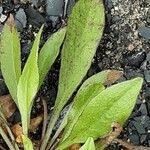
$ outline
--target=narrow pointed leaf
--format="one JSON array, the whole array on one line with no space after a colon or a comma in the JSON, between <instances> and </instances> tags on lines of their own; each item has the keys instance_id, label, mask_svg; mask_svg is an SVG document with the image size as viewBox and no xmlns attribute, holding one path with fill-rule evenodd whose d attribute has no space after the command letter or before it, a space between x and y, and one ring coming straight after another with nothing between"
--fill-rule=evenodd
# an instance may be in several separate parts
<instances>
[{"instance_id":1,"label":"narrow pointed leaf","mask_svg":"<svg viewBox=\"0 0 150 150\"><path fill-rule=\"evenodd\" d=\"M63 28L61 29L52 35L46 42L42 48L39 54L38 64L39 68L39 88L42 83L44 79L51 67L57 57L59 53L60 47L61 46L65 36L66 30L66 28Z\"/></svg>"},{"instance_id":2,"label":"narrow pointed leaf","mask_svg":"<svg viewBox=\"0 0 150 150\"><path fill-rule=\"evenodd\" d=\"M111 131L111 125L113 122L117 122L121 124L123 124L129 116L131 113L136 101L136 99L141 88L143 82L142 78L137 78L132 80L120 83L112 86L103 91L90 101L88 105L87 105L82 113L76 122L69 136L61 143L60 144L58 148L60 150L62 150L75 143L84 143L88 137L93 137L95 141L96 138L103 136Z\"/></svg>"},{"instance_id":3,"label":"narrow pointed leaf","mask_svg":"<svg viewBox=\"0 0 150 150\"><path fill-rule=\"evenodd\" d=\"M62 109L75 90L82 80L83 78L86 74L90 66L98 45L103 33L104 23L105 14L104 13L104 7L102 1L103 0L79 0L74 7L71 14L69 18L67 29L66 36L61 54L61 65L59 77L59 83L57 96L55 104L53 113L44 138L40 150L45 149L53 128L57 120Z\"/></svg>"},{"instance_id":4,"label":"narrow pointed leaf","mask_svg":"<svg viewBox=\"0 0 150 150\"><path fill-rule=\"evenodd\" d=\"M23 70L23 72L21 76L19 81L17 94L18 100L18 104L21 115L23 129L23 133L26 135L27 135L29 123L31 107L32 107L33 100L37 92L39 83L38 63L37 61L38 59L38 53L39 45L42 29L42 27L37 35L32 48L28 59Z\"/></svg>"},{"instance_id":5,"label":"narrow pointed leaf","mask_svg":"<svg viewBox=\"0 0 150 150\"><path fill-rule=\"evenodd\" d=\"M101 0L79 0L75 6L74 7L71 15L70 16L67 29L66 37L62 51L61 56L61 65L59 81L58 93L55 108L55 109L58 113L60 110L65 104L74 91L80 83L87 72L89 68L99 42L101 38L103 32L104 20L104 7Z\"/></svg>"},{"instance_id":6,"label":"narrow pointed leaf","mask_svg":"<svg viewBox=\"0 0 150 150\"><path fill-rule=\"evenodd\" d=\"M7 25L5 25L2 32L1 39L1 49L0 56L1 68L4 79L7 86L11 95L17 104L17 86L19 79L21 75L21 66L20 49L20 42L19 35L15 27L10 27Z\"/></svg>"},{"instance_id":7,"label":"narrow pointed leaf","mask_svg":"<svg viewBox=\"0 0 150 150\"><path fill-rule=\"evenodd\" d=\"M88 138L86 142L79 150L95 150L95 146L93 138Z\"/></svg>"}]
</instances>

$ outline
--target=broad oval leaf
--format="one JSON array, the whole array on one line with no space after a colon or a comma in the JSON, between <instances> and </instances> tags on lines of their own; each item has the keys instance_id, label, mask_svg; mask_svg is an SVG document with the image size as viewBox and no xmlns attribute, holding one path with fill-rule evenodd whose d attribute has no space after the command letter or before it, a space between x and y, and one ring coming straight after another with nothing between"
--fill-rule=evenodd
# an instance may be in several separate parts
<instances>
[{"instance_id":1,"label":"broad oval leaf","mask_svg":"<svg viewBox=\"0 0 150 150\"><path fill-rule=\"evenodd\" d=\"M19 35L15 27L10 27L7 25L5 25L2 32L1 39L1 50L0 54L1 70L6 84L12 97L16 103L17 105L17 87L19 79L21 75L21 64L20 47L20 42Z\"/></svg>"},{"instance_id":2,"label":"broad oval leaf","mask_svg":"<svg viewBox=\"0 0 150 150\"><path fill-rule=\"evenodd\" d=\"M100 72L92 76L85 81L80 88L77 93L77 94L74 99L72 108L71 109L68 116L66 116L68 119L67 125L64 132L63 133L62 140L63 142L70 133L74 125L78 119L78 118L81 114L84 109L89 102L102 91L105 89L103 85L105 85L107 83L112 83L116 80L121 76L122 72L115 70L107 70ZM111 81L110 79L111 77Z\"/></svg>"},{"instance_id":3,"label":"broad oval leaf","mask_svg":"<svg viewBox=\"0 0 150 150\"><path fill-rule=\"evenodd\" d=\"M73 105L70 111L68 116L67 125L63 133L62 140L63 141L69 136L72 130L72 129L76 123L83 111L89 102L102 91L106 88L101 84L95 84L97 83L90 85L89 85L80 90L79 91L74 99Z\"/></svg>"},{"instance_id":4,"label":"broad oval leaf","mask_svg":"<svg viewBox=\"0 0 150 150\"><path fill-rule=\"evenodd\" d=\"M60 47L61 46L65 36L66 31L66 27L65 27L61 29L52 35L46 42L42 48L39 54L38 64L39 68L39 87L40 87L44 79L51 67L57 57L59 53Z\"/></svg>"},{"instance_id":5,"label":"broad oval leaf","mask_svg":"<svg viewBox=\"0 0 150 150\"><path fill-rule=\"evenodd\" d=\"M103 136L111 131L111 125L113 122L117 122L121 124L123 124L129 116L131 113L136 101L136 99L141 88L143 80L142 78L137 78L132 80L123 82L112 86L103 91L90 101L88 105L87 105L82 113L74 125L74 126L69 136L59 145L58 150L62 150L75 143L84 143L88 137L93 137L95 141L96 138Z\"/></svg>"},{"instance_id":6,"label":"broad oval leaf","mask_svg":"<svg viewBox=\"0 0 150 150\"><path fill-rule=\"evenodd\" d=\"M80 83L87 72L91 64L91 62L95 53L103 32L104 22L104 7L101 0L79 0L75 6L74 7L71 15L70 16L67 28L66 38L64 44L61 55L61 64L59 80L58 94L57 96L55 108L58 113L65 104L74 91Z\"/></svg>"},{"instance_id":7,"label":"broad oval leaf","mask_svg":"<svg viewBox=\"0 0 150 150\"><path fill-rule=\"evenodd\" d=\"M95 150L95 146L93 138L89 137L86 142L79 150Z\"/></svg>"},{"instance_id":8,"label":"broad oval leaf","mask_svg":"<svg viewBox=\"0 0 150 150\"><path fill-rule=\"evenodd\" d=\"M18 105L21 115L23 130L24 135L27 135L28 131L28 129L30 118L30 114L33 101L34 98L37 92L39 83L38 63L38 56L39 44L42 30L42 26L38 34L37 35L32 47L31 52L26 63L21 76L19 80L17 94L18 101Z\"/></svg>"}]
</instances>

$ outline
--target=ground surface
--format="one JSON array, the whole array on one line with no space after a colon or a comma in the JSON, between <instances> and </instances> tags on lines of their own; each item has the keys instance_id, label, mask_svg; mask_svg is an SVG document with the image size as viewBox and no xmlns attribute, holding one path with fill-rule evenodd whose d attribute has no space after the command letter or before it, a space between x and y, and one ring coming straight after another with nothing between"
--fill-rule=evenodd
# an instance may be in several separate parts
<instances>
[{"instance_id":1,"label":"ground surface","mask_svg":"<svg viewBox=\"0 0 150 150\"><path fill-rule=\"evenodd\" d=\"M144 77L145 80L141 94L138 100L134 110L130 118L127 122L124 128L124 133L122 133L121 138L128 140L137 145L143 145L150 146L150 0L128 0L124 1L120 0L105 0L104 4L106 8L106 26L103 38L99 46L92 65L86 76L90 76L102 70L107 69L118 69L124 71L124 76L119 80L122 81L133 78L139 76ZM4 0L0 8L0 16L1 14L0 23L0 31L3 26L3 24L8 16L9 12L13 14L15 18L18 30L21 32L22 60L24 63L30 51L34 37L34 34L43 23L45 24L45 27L43 35L43 41L55 31L60 27L65 18L64 15L64 1L62 0L40 0L31 0L31 3L25 4L20 3L19 0ZM53 66L46 79L40 94L46 96L48 101L47 102L49 105L49 111L53 105L56 95L58 81L59 61L60 63L59 57L54 66ZM8 93L6 86L3 80L0 80L0 95L4 95ZM72 7L74 3L74 0L70 0L68 5L67 14L69 14ZM17 112L12 121L19 120ZM118 148L113 145L111 149L117 150Z\"/></svg>"}]
</instances>

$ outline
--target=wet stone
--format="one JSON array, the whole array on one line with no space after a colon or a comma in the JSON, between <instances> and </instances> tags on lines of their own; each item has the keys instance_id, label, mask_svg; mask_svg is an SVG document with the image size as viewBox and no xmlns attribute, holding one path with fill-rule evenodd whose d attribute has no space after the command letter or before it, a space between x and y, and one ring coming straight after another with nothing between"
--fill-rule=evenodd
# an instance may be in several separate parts
<instances>
[{"instance_id":1,"label":"wet stone","mask_svg":"<svg viewBox=\"0 0 150 150\"><path fill-rule=\"evenodd\" d=\"M146 98L150 98L150 86L148 86L147 88L146 86L145 96Z\"/></svg>"},{"instance_id":2,"label":"wet stone","mask_svg":"<svg viewBox=\"0 0 150 150\"><path fill-rule=\"evenodd\" d=\"M140 67L142 63L146 58L146 52L142 51L142 52L139 53L139 52L132 54L126 54L123 56L124 60L124 64L130 66L132 66L138 68Z\"/></svg>"},{"instance_id":3,"label":"wet stone","mask_svg":"<svg viewBox=\"0 0 150 150\"><path fill-rule=\"evenodd\" d=\"M140 143L143 143L146 139L147 135L146 134L142 134L140 137Z\"/></svg>"},{"instance_id":4,"label":"wet stone","mask_svg":"<svg viewBox=\"0 0 150 150\"><path fill-rule=\"evenodd\" d=\"M145 70L144 72L144 76L147 83L150 83L150 70Z\"/></svg>"},{"instance_id":5,"label":"wet stone","mask_svg":"<svg viewBox=\"0 0 150 150\"><path fill-rule=\"evenodd\" d=\"M136 121L133 121L133 125L134 125L136 129L139 134L145 134L146 133L145 129L143 125Z\"/></svg>"},{"instance_id":6,"label":"wet stone","mask_svg":"<svg viewBox=\"0 0 150 150\"><path fill-rule=\"evenodd\" d=\"M3 7L0 6L0 15L1 15L3 11Z\"/></svg>"},{"instance_id":7,"label":"wet stone","mask_svg":"<svg viewBox=\"0 0 150 150\"><path fill-rule=\"evenodd\" d=\"M139 111L140 111L142 115L147 115L147 111L146 104L144 103L142 103L139 109Z\"/></svg>"},{"instance_id":8,"label":"wet stone","mask_svg":"<svg viewBox=\"0 0 150 150\"><path fill-rule=\"evenodd\" d=\"M41 25L45 23L45 18L35 9L31 6L29 6L25 11L28 18L28 20L30 24L36 26L37 27L41 27Z\"/></svg>"},{"instance_id":9,"label":"wet stone","mask_svg":"<svg viewBox=\"0 0 150 150\"><path fill-rule=\"evenodd\" d=\"M67 15L70 15L73 7L75 4L75 0L68 0L67 9L67 13L66 11Z\"/></svg>"},{"instance_id":10,"label":"wet stone","mask_svg":"<svg viewBox=\"0 0 150 150\"><path fill-rule=\"evenodd\" d=\"M145 27L143 26L139 28L138 31L142 37L143 37L147 40L150 40L150 27Z\"/></svg>"},{"instance_id":11,"label":"wet stone","mask_svg":"<svg viewBox=\"0 0 150 150\"><path fill-rule=\"evenodd\" d=\"M63 14L64 0L47 0L46 11L47 15L50 16L62 16Z\"/></svg>"},{"instance_id":12,"label":"wet stone","mask_svg":"<svg viewBox=\"0 0 150 150\"><path fill-rule=\"evenodd\" d=\"M20 31L24 30L22 29L25 28L27 23L27 20L26 15L24 11L24 9L20 8L17 12L15 18L16 25L18 30Z\"/></svg>"},{"instance_id":13,"label":"wet stone","mask_svg":"<svg viewBox=\"0 0 150 150\"><path fill-rule=\"evenodd\" d=\"M128 136L130 140L131 140L133 144L138 145L139 145L140 141L138 133L135 131L133 131L132 134L131 134Z\"/></svg>"}]
</instances>

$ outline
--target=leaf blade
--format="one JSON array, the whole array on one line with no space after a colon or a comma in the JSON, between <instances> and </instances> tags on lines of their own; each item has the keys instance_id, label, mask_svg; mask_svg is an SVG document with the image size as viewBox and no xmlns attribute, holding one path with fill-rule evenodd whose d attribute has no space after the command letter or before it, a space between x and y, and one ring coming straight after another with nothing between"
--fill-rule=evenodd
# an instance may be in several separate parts
<instances>
[{"instance_id":1,"label":"leaf blade","mask_svg":"<svg viewBox=\"0 0 150 150\"><path fill-rule=\"evenodd\" d=\"M39 81L38 64L38 53L40 38L42 32L42 28L43 28L42 26L36 37L30 54L24 68L21 76L19 80L17 93L18 101L18 105L21 115L22 122L23 128L23 134L27 136L29 125L30 113L33 101L33 99L36 94L38 90Z\"/></svg>"},{"instance_id":2,"label":"leaf blade","mask_svg":"<svg viewBox=\"0 0 150 150\"><path fill-rule=\"evenodd\" d=\"M87 72L91 64L92 59L94 55L98 44L102 35L103 30L104 18L104 10L102 2L98 0L91 0L83 1L85 0L81 0L79 1L78 1L74 8L70 17L67 29L66 37L62 51L62 56L59 80L58 94L57 96L56 103L55 107L60 109L61 108L62 108L79 84Z\"/></svg>"},{"instance_id":3,"label":"leaf blade","mask_svg":"<svg viewBox=\"0 0 150 150\"><path fill-rule=\"evenodd\" d=\"M2 32L1 41L1 68L4 79L7 86L11 95L16 103L17 105L17 86L19 79L21 75L21 66L20 42L19 35L15 27L10 27L7 25L5 25Z\"/></svg>"},{"instance_id":4,"label":"leaf blade","mask_svg":"<svg viewBox=\"0 0 150 150\"><path fill-rule=\"evenodd\" d=\"M33 150L33 145L31 140L27 137L23 135L22 136L24 148L26 150Z\"/></svg>"},{"instance_id":5,"label":"leaf blade","mask_svg":"<svg viewBox=\"0 0 150 150\"><path fill-rule=\"evenodd\" d=\"M60 46L61 46L65 36L66 30L65 26L64 28L61 29L52 35L46 42L42 48L39 54L38 64L39 66L39 88L42 83L46 75L54 62L57 57L59 53Z\"/></svg>"},{"instance_id":6,"label":"leaf blade","mask_svg":"<svg viewBox=\"0 0 150 150\"><path fill-rule=\"evenodd\" d=\"M85 143L80 149L81 150L95 150L95 146L93 138L89 137Z\"/></svg>"},{"instance_id":7,"label":"leaf blade","mask_svg":"<svg viewBox=\"0 0 150 150\"><path fill-rule=\"evenodd\" d=\"M88 137L92 137L95 139L104 135L111 131L111 125L114 121L123 124L124 122L129 116L134 106L137 97L139 92L143 81L140 77L136 79L130 81L126 81L116 85L111 86L111 87L104 90L91 101L84 110L82 114L78 120L72 131L65 141L60 144L59 149L63 149L74 143L83 143Z\"/></svg>"}]
</instances>

